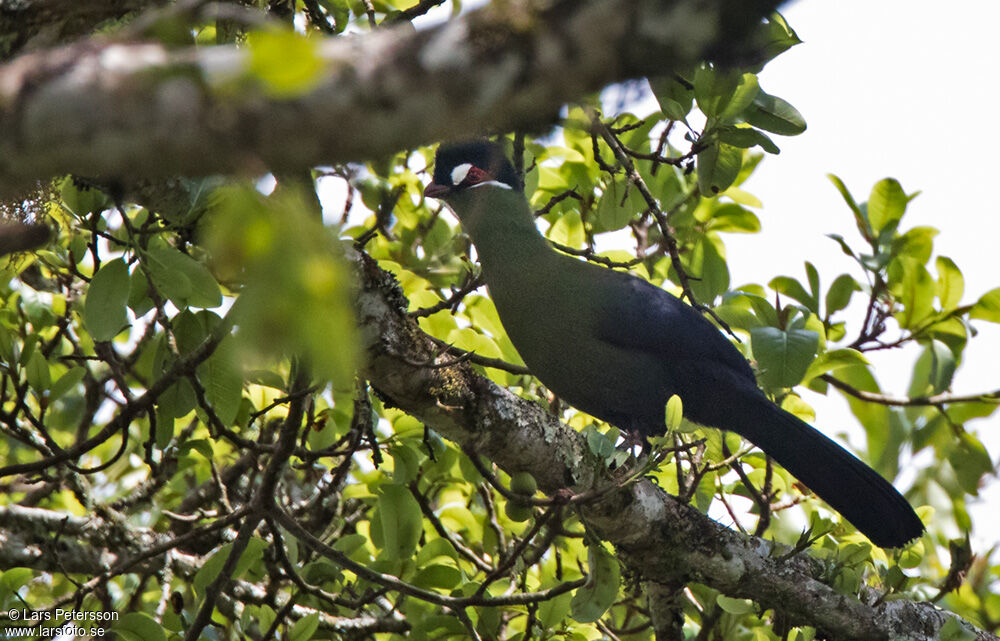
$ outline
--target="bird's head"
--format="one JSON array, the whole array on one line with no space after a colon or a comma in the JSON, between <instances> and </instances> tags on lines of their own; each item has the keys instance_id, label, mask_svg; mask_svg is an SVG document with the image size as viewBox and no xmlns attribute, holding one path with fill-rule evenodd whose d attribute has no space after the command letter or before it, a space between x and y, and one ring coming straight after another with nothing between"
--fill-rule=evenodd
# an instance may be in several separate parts
<instances>
[{"instance_id":1,"label":"bird's head","mask_svg":"<svg viewBox=\"0 0 1000 641\"><path fill-rule=\"evenodd\" d=\"M523 190L523 186L512 165L508 160L501 146L487 141L472 141L459 143L442 144L436 153L433 180L424 190L424 196L446 200L461 193L481 188L497 188L519 192Z\"/></svg>"}]
</instances>

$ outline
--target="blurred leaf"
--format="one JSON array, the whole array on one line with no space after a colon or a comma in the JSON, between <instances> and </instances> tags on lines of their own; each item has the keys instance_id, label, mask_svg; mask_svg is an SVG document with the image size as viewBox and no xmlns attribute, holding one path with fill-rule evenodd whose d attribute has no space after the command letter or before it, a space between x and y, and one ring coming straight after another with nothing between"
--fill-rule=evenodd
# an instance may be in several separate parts
<instances>
[{"instance_id":1,"label":"blurred leaf","mask_svg":"<svg viewBox=\"0 0 1000 641\"><path fill-rule=\"evenodd\" d=\"M899 182L891 178L885 178L877 183L872 189L867 206L868 219L876 234L888 225L898 223L904 213L907 204L910 198L904 192Z\"/></svg>"},{"instance_id":2,"label":"blurred leaf","mask_svg":"<svg viewBox=\"0 0 1000 641\"><path fill-rule=\"evenodd\" d=\"M350 282L342 259L343 247L322 224L317 213L290 188L272 197L264 197L254 189L234 189L219 190L213 197L214 207L207 234L216 270L227 277L240 278L246 283L232 312L238 326L237 341L241 350L271 358L297 354L306 358L315 377L333 381L338 388L350 387L359 353L354 316L350 301Z\"/></svg>"},{"instance_id":3,"label":"blurred leaf","mask_svg":"<svg viewBox=\"0 0 1000 641\"><path fill-rule=\"evenodd\" d=\"M818 302L796 279L785 276L778 276L771 280L768 285L774 290L791 298L801 303L814 313L818 313Z\"/></svg>"},{"instance_id":4,"label":"blurred leaf","mask_svg":"<svg viewBox=\"0 0 1000 641\"><path fill-rule=\"evenodd\" d=\"M761 327L750 330L752 350L760 371L759 379L768 388L786 388L794 386L801 382L814 358L818 345L818 333L802 329L783 330L773 327Z\"/></svg>"},{"instance_id":5,"label":"blurred leaf","mask_svg":"<svg viewBox=\"0 0 1000 641\"><path fill-rule=\"evenodd\" d=\"M81 383L86 374L86 369L81 366L75 366L70 369L52 384L49 395L49 402L53 402L74 388Z\"/></svg>"},{"instance_id":6,"label":"blurred leaf","mask_svg":"<svg viewBox=\"0 0 1000 641\"><path fill-rule=\"evenodd\" d=\"M900 257L891 262L888 269L889 283L889 289L896 301L902 305L902 310L894 314L901 327L908 329L914 328L918 323L928 317L933 311L934 283L930 275L924 266L916 260L908 257Z\"/></svg>"},{"instance_id":7,"label":"blurred leaf","mask_svg":"<svg viewBox=\"0 0 1000 641\"><path fill-rule=\"evenodd\" d=\"M737 615L747 614L754 611L756 607L753 602L747 599L741 599L728 597L724 595L720 594L716 598L716 602L722 610L730 614Z\"/></svg>"},{"instance_id":8,"label":"blurred leaf","mask_svg":"<svg viewBox=\"0 0 1000 641\"><path fill-rule=\"evenodd\" d=\"M586 241L585 230L578 211L572 211L559 217L549 230L548 237L554 242L576 249L582 248ZM614 199L605 197L601 199L601 206L605 207L604 202L608 201L607 208L617 208L618 206Z\"/></svg>"},{"instance_id":9,"label":"blurred leaf","mask_svg":"<svg viewBox=\"0 0 1000 641\"><path fill-rule=\"evenodd\" d=\"M806 124L804 118L791 104L780 98L767 94L761 89L756 95L751 106L743 114L746 122L755 127L780 135L793 136L803 133L806 129Z\"/></svg>"},{"instance_id":10,"label":"blurred leaf","mask_svg":"<svg viewBox=\"0 0 1000 641\"><path fill-rule=\"evenodd\" d=\"M35 391L40 393L48 389L51 385L51 375L48 361L39 349L35 349L28 361L25 369L28 384Z\"/></svg>"},{"instance_id":11,"label":"blurred leaf","mask_svg":"<svg viewBox=\"0 0 1000 641\"><path fill-rule=\"evenodd\" d=\"M288 633L288 641L308 641L314 637L319 625L320 612L314 612L303 617L294 623Z\"/></svg>"},{"instance_id":12,"label":"blurred leaf","mask_svg":"<svg viewBox=\"0 0 1000 641\"><path fill-rule=\"evenodd\" d=\"M666 406L666 426L668 431L676 431L681 425L683 417L683 410L682 399L674 393L668 400Z\"/></svg>"},{"instance_id":13,"label":"blurred leaf","mask_svg":"<svg viewBox=\"0 0 1000 641\"><path fill-rule=\"evenodd\" d=\"M948 459L963 490L970 495L978 496L980 481L984 475L992 473L994 469L990 455L978 438L967 432L962 432L958 441L953 449L948 453Z\"/></svg>"},{"instance_id":14,"label":"blurred leaf","mask_svg":"<svg viewBox=\"0 0 1000 641\"><path fill-rule=\"evenodd\" d=\"M127 612L111 625L111 630L115 632L117 636L126 641L166 641L167 637L164 627L147 614L143 612Z\"/></svg>"},{"instance_id":15,"label":"blurred leaf","mask_svg":"<svg viewBox=\"0 0 1000 641\"><path fill-rule=\"evenodd\" d=\"M721 141L736 147L747 149L755 146L759 146L770 154L780 154L780 149L767 135L752 127L729 126L720 129L719 136Z\"/></svg>"},{"instance_id":16,"label":"blurred leaf","mask_svg":"<svg viewBox=\"0 0 1000 641\"><path fill-rule=\"evenodd\" d=\"M703 237L695 243L687 263L688 273L697 279L690 282L690 286L698 300L706 303L710 302L723 293L729 288L730 278L728 267L724 258L720 255L716 246L710 239Z\"/></svg>"},{"instance_id":17,"label":"blurred leaf","mask_svg":"<svg viewBox=\"0 0 1000 641\"><path fill-rule=\"evenodd\" d=\"M221 292L218 284L206 267L189 256L170 246L161 246L146 252L144 263L154 284L160 292L180 308L188 306L202 308L217 308L222 302Z\"/></svg>"},{"instance_id":18,"label":"blurred leaf","mask_svg":"<svg viewBox=\"0 0 1000 641\"><path fill-rule=\"evenodd\" d=\"M381 487L377 506L385 552L390 561L406 559L413 555L422 531L422 516L419 505L408 488L402 485L392 484L385 484Z\"/></svg>"},{"instance_id":19,"label":"blurred leaf","mask_svg":"<svg viewBox=\"0 0 1000 641\"><path fill-rule=\"evenodd\" d=\"M937 256L935 264L938 275L937 286L937 294L943 311L957 307L964 293L964 278L959 268L951 259L943 256Z\"/></svg>"},{"instance_id":20,"label":"blurred leaf","mask_svg":"<svg viewBox=\"0 0 1000 641\"><path fill-rule=\"evenodd\" d=\"M599 542L588 546L588 557L589 575L586 583L575 591L571 603L571 615L577 622L586 623L598 621L613 603L618 595L620 584L620 569L617 561Z\"/></svg>"},{"instance_id":21,"label":"blurred leaf","mask_svg":"<svg viewBox=\"0 0 1000 641\"><path fill-rule=\"evenodd\" d=\"M980 297L970 311L970 318L980 319L996 323L1000 323L1000 288L995 288Z\"/></svg>"},{"instance_id":22,"label":"blurred leaf","mask_svg":"<svg viewBox=\"0 0 1000 641\"><path fill-rule=\"evenodd\" d=\"M127 322L126 304L129 293L129 277L127 265L121 258L104 263L99 271L95 274L90 283L84 305L83 317L84 323L93 340L98 342L110 340L124 328Z\"/></svg>"},{"instance_id":23,"label":"blurred leaf","mask_svg":"<svg viewBox=\"0 0 1000 641\"><path fill-rule=\"evenodd\" d=\"M633 196L639 196L637 188L633 187L628 189L629 197L623 205L622 201L626 194L626 188L621 181L616 180L606 187L597 204L595 225L596 231L614 231L625 227L637 212L633 210L634 200ZM565 215L560 221L565 220ZM575 236L572 240L577 241ZM575 224L575 220L570 222Z\"/></svg>"},{"instance_id":24,"label":"blurred leaf","mask_svg":"<svg viewBox=\"0 0 1000 641\"><path fill-rule=\"evenodd\" d=\"M320 54L318 41L290 30L254 31L247 36L247 43L250 53L248 71L259 80L267 93L278 98L291 98L307 93L318 85L323 77L326 64Z\"/></svg>"},{"instance_id":25,"label":"blurred leaf","mask_svg":"<svg viewBox=\"0 0 1000 641\"><path fill-rule=\"evenodd\" d=\"M727 189L735 180L741 169L744 150L721 142L710 146L697 154L696 159L699 186L705 196L711 196Z\"/></svg>"},{"instance_id":26,"label":"blurred leaf","mask_svg":"<svg viewBox=\"0 0 1000 641\"><path fill-rule=\"evenodd\" d=\"M922 265L929 261L933 247L933 239L938 233L937 229L925 226L917 226L892 240L892 250L896 255L910 257Z\"/></svg>"},{"instance_id":27,"label":"blurred leaf","mask_svg":"<svg viewBox=\"0 0 1000 641\"><path fill-rule=\"evenodd\" d=\"M708 222L708 228L717 232L755 233L760 231L760 221L755 214L737 204L731 203L725 203L716 208Z\"/></svg>"},{"instance_id":28,"label":"blurred leaf","mask_svg":"<svg viewBox=\"0 0 1000 641\"><path fill-rule=\"evenodd\" d=\"M731 120L740 114L753 103L759 92L759 84L756 76L751 73L744 73L739 78L735 87L730 94L722 99L718 106L720 110L718 117L723 122Z\"/></svg>"},{"instance_id":29,"label":"blurred leaf","mask_svg":"<svg viewBox=\"0 0 1000 641\"><path fill-rule=\"evenodd\" d=\"M822 374L832 372L842 368L856 365L867 366L869 362L862 353L850 348L842 348L824 352L811 362L802 380L805 382Z\"/></svg>"},{"instance_id":30,"label":"blurred leaf","mask_svg":"<svg viewBox=\"0 0 1000 641\"><path fill-rule=\"evenodd\" d=\"M694 95L693 90L672 77L650 78L649 83L652 91L664 114L667 119L677 121L683 121L692 108Z\"/></svg>"},{"instance_id":31,"label":"blurred leaf","mask_svg":"<svg viewBox=\"0 0 1000 641\"><path fill-rule=\"evenodd\" d=\"M857 283L854 278L846 274L841 274L833 282L827 292L825 300L826 312L827 317L847 307L854 292L861 291L861 287Z\"/></svg>"},{"instance_id":32,"label":"blurred leaf","mask_svg":"<svg viewBox=\"0 0 1000 641\"><path fill-rule=\"evenodd\" d=\"M205 387L205 397L222 423L227 426L231 426L235 419L242 399L243 375L239 365L235 339L227 335L219 344L213 353L197 370L198 381Z\"/></svg>"}]
</instances>

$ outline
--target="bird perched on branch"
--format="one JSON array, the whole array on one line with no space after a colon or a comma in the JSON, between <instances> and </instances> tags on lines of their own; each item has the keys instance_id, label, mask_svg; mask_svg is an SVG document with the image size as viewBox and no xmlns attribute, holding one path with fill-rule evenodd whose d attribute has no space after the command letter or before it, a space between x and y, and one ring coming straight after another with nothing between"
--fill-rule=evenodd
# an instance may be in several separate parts
<instances>
[{"instance_id":1,"label":"bird perched on branch","mask_svg":"<svg viewBox=\"0 0 1000 641\"><path fill-rule=\"evenodd\" d=\"M834 441L770 401L757 385L753 371L741 353L702 315L669 293L640 278L585 262L555 251L537 229L519 177L500 146L484 141L442 145L437 152L433 180L423 193L448 203L475 244L484 278L505 330L527 366L551 391L575 407L616 426L626 433L645 437L665 433L665 404L674 393L682 399L685 417L696 423L735 432L754 443L881 547L898 547L922 535L923 525L909 504L889 482Z\"/></svg>"}]
</instances>

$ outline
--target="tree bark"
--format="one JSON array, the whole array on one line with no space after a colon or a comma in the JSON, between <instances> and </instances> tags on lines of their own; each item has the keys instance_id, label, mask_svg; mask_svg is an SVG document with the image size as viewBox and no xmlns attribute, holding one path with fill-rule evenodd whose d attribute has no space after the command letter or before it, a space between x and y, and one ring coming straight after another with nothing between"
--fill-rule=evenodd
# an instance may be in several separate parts
<instances>
[{"instance_id":1,"label":"tree bark","mask_svg":"<svg viewBox=\"0 0 1000 641\"><path fill-rule=\"evenodd\" d=\"M741 1L667 0L510 0L498 8L491 5L431 29L415 32L410 25L321 41L315 51L325 65L314 89L292 97L270 95L249 72L249 48L230 46L172 49L157 43L132 43L89 40L57 49L26 54L0 68L0 195L28 181L68 173L107 179L242 172L291 171L320 164L371 159L438 140L551 125L563 105L614 82L686 68L708 58L731 61L756 58L760 20L779 4L776 0Z\"/></svg>"}]
</instances>

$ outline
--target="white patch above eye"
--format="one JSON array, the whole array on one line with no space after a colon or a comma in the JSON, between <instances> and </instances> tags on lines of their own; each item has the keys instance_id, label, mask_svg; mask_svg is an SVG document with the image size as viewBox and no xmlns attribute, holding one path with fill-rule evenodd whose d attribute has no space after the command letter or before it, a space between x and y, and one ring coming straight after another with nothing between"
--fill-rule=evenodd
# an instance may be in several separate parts
<instances>
[{"instance_id":1,"label":"white patch above eye","mask_svg":"<svg viewBox=\"0 0 1000 641\"><path fill-rule=\"evenodd\" d=\"M465 163L458 165L452 170L451 175L452 185L457 186L463 182L467 176L469 171L472 169L473 165L469 163Z\"/></svg>"}]
</instances>

